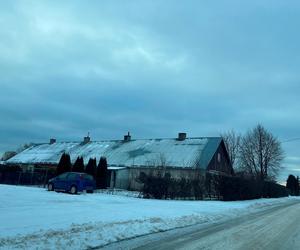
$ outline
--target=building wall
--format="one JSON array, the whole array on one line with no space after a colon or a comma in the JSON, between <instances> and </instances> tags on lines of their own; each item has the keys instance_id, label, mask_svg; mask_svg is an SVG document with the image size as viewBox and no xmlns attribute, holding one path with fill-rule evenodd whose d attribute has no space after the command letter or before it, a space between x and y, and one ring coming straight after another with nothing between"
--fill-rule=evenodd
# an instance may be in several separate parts
<instances>
[{"instance_id":1,"label":"building wall","mask_svg":"<svg viewBox=\"0 0 300 250\"><path fill-rule=\"evenodd\" d=\"M110 188L127 189L128 189L129 185L129 170L127 167L126 169L112 170L110 170Z\"/></svg>"},{"instance_id":2,"label":"building wall","mask_svg":"<svg viewBox=\"0 0 300 250\"><path fill-rule=\"evenodd\" d=\"M167 168L163 169L153 168L140 167L138 168L129 168L128 171L128 189L131 190L141 191L143 187L143 184L138 181L141 172L143 172L148 175L150 174L155 175L159 175L160 173L163 177L165 173L169 173L171 176L171 178L179 179L183 178L190 179L194 179L198 177L200 175L204 177L206 171L199 169L193 169L173 168Z\"/></svg>"},{"instance_id":3,"label":"building wall","mask_svg":"<svg viewBox=\"0 0 300 250\"><path fill-rule=\"evenodd\" d=\"M55 171L57 166L53 164L21 164L14 164L10 163L5 165L10 166L19 166L22 170L24 172L33 172L38 170L42 170L46 171L47 170L51 171Z\"/></svg>"},{"instance_id":4,"label":"building wall","mask_svg":"<svg viewBox=\"0 0 300 250\"><path fill-rule=\"evenodd\" d=\"M215 171L222 172L226 174L232 175L233 173L233 169L226 150L224 143L221 143L218 148L208 165L207 170L210 171Z\"/></svg>"}]
</instances>

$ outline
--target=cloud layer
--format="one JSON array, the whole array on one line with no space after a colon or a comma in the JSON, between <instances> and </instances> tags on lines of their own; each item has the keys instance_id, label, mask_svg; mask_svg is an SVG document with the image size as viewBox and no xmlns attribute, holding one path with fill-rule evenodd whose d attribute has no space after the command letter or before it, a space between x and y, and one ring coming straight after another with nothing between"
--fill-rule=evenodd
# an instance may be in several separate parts
<instances>
[{"instance_id":1,"label":"cloud layer","mask_svg":"<svg viewBox=\"0 0 300 250\"><path fill-rule=\"evenodd\" d=\"M94 139L117 139L130 130L135 138L162 137L175 137L177 132L185 131L192 136L213 136L232 128L243 132L260 122L282 140L300 136L299 117L300 102L298 98L300 89L298 72L300 37L297 31L300 23L298 2L251 1L243 4L239 1L223 1L204 3L197 1L121 1L71 1L13 1L0 4L0 85L1 89L0 110L0 151L13 149L22 143L47 141L51 136L61 140L80 140L89 131ZM299 141L283 144L287 156L286 165L296 170L300 164L299 155Z\"/></svg>"}]
</instances>

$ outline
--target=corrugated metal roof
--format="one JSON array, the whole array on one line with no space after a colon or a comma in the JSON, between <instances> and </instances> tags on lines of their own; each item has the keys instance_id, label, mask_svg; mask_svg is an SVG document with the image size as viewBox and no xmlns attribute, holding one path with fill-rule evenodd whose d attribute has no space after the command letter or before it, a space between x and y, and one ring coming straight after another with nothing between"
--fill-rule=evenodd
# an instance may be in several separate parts
<instances>
[{"instance_id":1,"label":"corrugated metal roof","mask_svg":"<svg viewBox=\"0 0 300 250\"><path fill-rule=\"evenodd\" d=\"M160 166L160 165L176 167L199 168L205 169L216 151L222 140L220 137L205 137L203 138L187 138L182 141L175 139L146 139L132 140L125 142L120 140L100 141L91 142L84 144L77 142L58 142L51 144L41 144L30 147L7 161L7 163L36 164L40 163L47 164L57 164L63 152L69 153L71 157L71 161L74 162L78 156L82 156L86 164L89 158L97 158L98 161L101 156L107 157L107 161L110 166L122 166L126 167L139 166Z\"/></svg>"}]
</instances>

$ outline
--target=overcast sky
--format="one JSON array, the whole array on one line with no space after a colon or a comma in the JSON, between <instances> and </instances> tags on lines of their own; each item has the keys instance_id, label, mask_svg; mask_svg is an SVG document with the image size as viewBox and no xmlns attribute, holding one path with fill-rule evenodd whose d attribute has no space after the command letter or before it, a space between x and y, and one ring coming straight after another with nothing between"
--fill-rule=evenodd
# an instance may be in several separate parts
<instances>
[{"instance_id":1,"label":"overcast sky","mask_svg":"<svg viewBox=\"0 0 300 250\"><path fill-rule=\"evenodd\" d=\"M17 148L21 144L32 142L47 142L51 136L61 140L80 140L90 131L92 140L111 139L121 139L124 133L131 131L133 138L175 137L179 131L187 132L189 136L217 136L222 132L232 129L242 133L259 123L263 125L282 141L300 137L300 99L300 77L299 73L300 57L300 1L174 1L139 1L0 1L0 85L1 89L0 108L0 152ZM294 169L300 168L300 140L282 144L286 153L285 166Z\"/></svg>"}]
</instances>

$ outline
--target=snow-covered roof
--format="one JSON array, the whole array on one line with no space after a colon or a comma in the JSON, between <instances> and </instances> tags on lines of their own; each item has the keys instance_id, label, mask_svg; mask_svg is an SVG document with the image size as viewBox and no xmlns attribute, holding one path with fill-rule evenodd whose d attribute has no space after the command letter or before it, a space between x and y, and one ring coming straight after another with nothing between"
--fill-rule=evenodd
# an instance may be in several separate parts
<instances>
[{"instance_id":1,"label":"snow-covered roof","mask_svg":"<svg viewBox=\"0 0 300 250\"><path fill-rule=\"evenodd\" d=\"M221 137L202 137L200 138L187 138L181 141L176 139L142 139L126 141L118 140L92 141L86 144L79 142L58 142L51 144L47 143L32 146L8 160L7 163L30 164L57 164L63 152L69 153L71 157L71 161L74 162L78 156L82 156L86 164L89 158L97 158L98 161L102 155L106 157L109 165L114 166L130 167L135 166L157 166L162 165L166 166L194 168L195 167L206 168L221 142Z\"/></svg>"},{"instance_id":2,"label":"snow-covered roof","mask_svg":"<svg viewBox=\"0 0 300 250\"><path fill-rule=\"evenodd\" d=\"M127 169L127 167L123 167L113 166L108 166L108 170L120 170Z\"/></svg>"}]
</instances>

